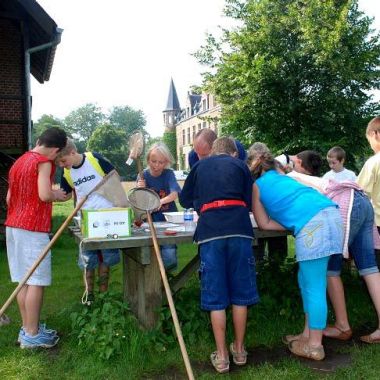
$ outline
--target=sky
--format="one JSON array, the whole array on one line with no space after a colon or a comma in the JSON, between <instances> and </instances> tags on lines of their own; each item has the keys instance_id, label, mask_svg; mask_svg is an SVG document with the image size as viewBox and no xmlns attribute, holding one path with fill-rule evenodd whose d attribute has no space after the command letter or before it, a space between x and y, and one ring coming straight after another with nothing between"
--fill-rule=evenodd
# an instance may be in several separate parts
<instances>
[{"instance_id":1,"label":"sky","mask_svg":"<svg viewBox=\"0 0 380 380\"><path fill-rule=\"evenodd\" d=\"M106 112L114 106L122 106L127 105L144 112L147 122L146 129L153 136L161 136L164 130L162 112L165 108L171 79L173 77L181 106L185 103L187 92L192 84L200 85L202 80L201 73L204 69L191 54L198 50L205 42L206 33L218 34L219 26L230 26L230 20L223 15L224 0L36 0L63 30L61 42L57 49L50 80L41 85L33 77L32 82L33 110L32 117L35 123L43 114L49 114L62 119L72 111L88 103L95 103ZM375 0L359 0L359 7L367 14L375 18L374 27L380 31L380 2Z\"/></svg>"}]
</instances>

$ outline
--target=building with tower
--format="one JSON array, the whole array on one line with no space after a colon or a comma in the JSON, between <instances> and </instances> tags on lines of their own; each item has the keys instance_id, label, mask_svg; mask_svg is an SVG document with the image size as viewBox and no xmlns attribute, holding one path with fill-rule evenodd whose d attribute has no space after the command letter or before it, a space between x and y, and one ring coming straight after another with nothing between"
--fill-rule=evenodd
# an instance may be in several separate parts
<instances>
[{"instance_id":1,"label":"building with tower","mask_svg":"<svg viewBox=\"0 0 380 380\"><path fill-rule=\"evenodd\" d=\"M171 79L166 107L163 113L165 132L175 132L176 136L176 141L177 169L182 170L189 170L188 155L192 149L194 136L201 128L210 128L218 134L218 123L220 118L221 108L216 102L215 98L212 94L204 92L199 94L188 92L184 108L181 109L173 79Z\"/></svg>"}]
</instances>

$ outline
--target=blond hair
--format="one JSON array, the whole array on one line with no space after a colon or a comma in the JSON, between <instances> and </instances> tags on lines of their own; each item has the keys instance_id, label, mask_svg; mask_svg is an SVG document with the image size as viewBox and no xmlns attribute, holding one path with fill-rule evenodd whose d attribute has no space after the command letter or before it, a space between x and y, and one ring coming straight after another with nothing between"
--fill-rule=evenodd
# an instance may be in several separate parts
<instances>
[{"instance_id":1,"label":"blond hair","mask_svg":"<svg viewBox=\"0 0 380 380\"><path fill-rule=\"evenodd\" d=\"M249 166L251 165L252 161L259 157L263 154L265 153L269 153L270 151L267 145L261 142L255 142L249 149L248 151L247 164Z\"/></svg>"},{"instance_id":2,"label":"blond hair","mask_svg":"<svg viewBox=\"0 0 380 380\"><path fill-rule=\"evenodd\" d=\"M62 157L70 154L73 152L77 153L77 148L73 140L69 138L67 138L66 144L64 148L58 153L56 160L58 160L62 158Z\"/></svg>"},{"instance_id":3,"label":"blond hair","mask_svg":"<svg viewBox=\"0 0 380 380\"><path fill-rule=\"evenodd\" d=\"M380 130L380 116L376 116L369 122L366 131L366 135L369 135L370 132L379 132Z\"/></svg>"},{"instance_id":4,"label":"blond hair","mask_svg":"<svg viewBox=\"0 0 380 380\"><path fill-rule=\"evenodd\" d=\"M150 155L154 150L158 152L165 158L168 163L165 168L170 168L172 165L174 161L173 157L167 145L161 142L160 142L153 144L149 149L147 153L147 163L150 159Z\"/></svg>"},{"instance_id":5,"label":"blond hair","mask_svg":"<svg viewBox=\"0 0 380 380\"><path fill-rule=\"evenodd\" d=\"M221 154L236 155L238 151L236 145L235 141L230 137L222 137L218 138L214 141L212 146L211 155L217 155Z\"/></svg>"}]
</instances>

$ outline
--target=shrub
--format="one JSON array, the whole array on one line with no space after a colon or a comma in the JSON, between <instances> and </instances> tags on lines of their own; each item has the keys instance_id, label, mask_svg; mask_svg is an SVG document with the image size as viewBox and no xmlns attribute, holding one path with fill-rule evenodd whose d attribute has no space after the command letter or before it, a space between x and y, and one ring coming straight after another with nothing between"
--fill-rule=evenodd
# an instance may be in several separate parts
<instances>
[{"instance_id":1,"label":"shrub","mask_svg":"<svg viewBox=\"0 0 380 380\"><path fill-rule=\"evenodd\" d=\"M119 355L122 351L123 347L128 345L130 340L135 340L137 325L136 321L132 315L128 314L129 308L128 304L122 301L121 294L106 292L98 295L92 306L85 307L79 312L73 312L71 315L73 334L77 336L78 341L78 345L83 347L95 353L99 358L108 359L113 356Z\"/></svg>"}]
</instances>

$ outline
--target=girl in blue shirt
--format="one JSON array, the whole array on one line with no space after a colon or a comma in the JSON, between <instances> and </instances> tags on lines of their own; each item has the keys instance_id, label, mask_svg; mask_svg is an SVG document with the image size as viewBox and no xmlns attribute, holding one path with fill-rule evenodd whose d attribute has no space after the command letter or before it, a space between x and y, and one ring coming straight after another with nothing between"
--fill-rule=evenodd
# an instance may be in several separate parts
<instances>
[{"instance_id":1,"label":"girl in blue shirt","mask_svg":"<svg viewBox=\"0 0 380 380\"><path fill-rule=\"evenodd\" d=\"M147 160L148 168L144 170L142 178L138 177L138 186L153 189L159 196L161 205L160 209L152 214L153 221L166 221L163 212L168 212L177 211L175 200L177 199L181 189L175 178L174 172L169 168L173 162L173 158L167 146L163 143L156 143L149 148L147 155ZM161 254L164 265L167 270L174 270L177 266L177 262L176 245L161 245Z\"/></svg>"},{"instance_id":2,"label":"girl in blue shirt","mask_svg":"<svg viewBox=\"0 0 380 380\"><path fill-rule=\"evenodd\" d=\"M325 356L322 340L322 333L327 321L327 301L326 297L327 279L327 266L330 255L342 254L343 238L343 225L337 205L329 199L312 188L303 185L291 178L277 172L276 167L276 161L270 153L266 152L249 158L251 172L257 179L253 186L253 211L259 228L269 230L289 230L293 232L295 239L296 259L299 265L298 280L302 298L305 315L305 324L304 331L297 335L289 335L284 338L289 345L290 351L296 355L305 357L315 360L322 360Z\"/></svg>"}]
</instances>

